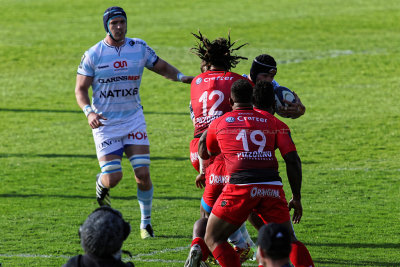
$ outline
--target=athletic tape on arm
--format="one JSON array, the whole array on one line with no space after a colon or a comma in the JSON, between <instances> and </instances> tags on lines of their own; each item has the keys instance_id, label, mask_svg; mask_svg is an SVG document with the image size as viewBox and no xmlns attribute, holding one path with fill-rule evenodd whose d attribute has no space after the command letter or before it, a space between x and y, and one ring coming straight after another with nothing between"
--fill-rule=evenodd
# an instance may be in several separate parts
<instances>
[{"instance_id":1,"label":"athletic tape on arm","mask_svg":"<svg viewBox=\"0 0 400 267\"><path fill-rule=\"evenodd\" d=\"M138 155L134 155L129 158L131 164L134 170L135 169L141 167L148 167L150 164L150 154L136 154Z\"/></svg>"}]
</instances>

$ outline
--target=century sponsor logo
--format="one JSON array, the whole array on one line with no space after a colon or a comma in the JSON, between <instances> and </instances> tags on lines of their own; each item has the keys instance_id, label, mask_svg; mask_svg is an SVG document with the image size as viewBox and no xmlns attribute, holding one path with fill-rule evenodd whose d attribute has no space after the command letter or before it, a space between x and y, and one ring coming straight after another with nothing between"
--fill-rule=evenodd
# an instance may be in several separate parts
<instances>
[{"instance_id":1,"label":"century sponsor logo","mask_svg":"<svg viewBox=\"0 0 400 267\"><path fill-rule=\"evenodd\" d=\"M270 151L261 151L263 152L255 151L244 151L246 152L242 152L236 153L238 158L238 160L242 160L246 159L251 160L273 160L273 153Z\"/></svg>"},{"instance_id":2,"label":"century sponsor logo","mask_svg":"<svg viewBox=\"0 0 400 267\"><path fill-rule=\"evenodd\" d=\"M230 180L230 176L228 175L217 175L213 173L212 173L209 178L209 184L227 184L229 181Z\"/></svg>"},{"instance_id":3,"label":"century sponsor logo","mask_svg":"<svg viewBox=\"0 0 400 267\"><path fill-rule=\"evenodd\" d=\"M106 98L121 97L132 96L138 94L139 89L137 88L130 88L128 89L118 89L110 90L100 91L100 98Z\"/></svg>"},{"instance_id":4,"label":"century sponsor logo","mask_svg":"<svg viewBox=\"0 0 400 267\"><path fill-rule=\"evenodd\" d=\"M131 75L129 76L117 76L109 78L102 78L98 79L98 83L103 83L101 84L108 83L112 83L122 81L131 81L138 80L140 79L140 75L134 75L136 76Z\"/></svg>"},{"instance_id":5,"label":"century sponsor logo","mask_svg":"<svg viewBox=\"0 0 400 267\"><path fill-rule=\"evenodd\" d=\"M277 189L263 188L253 187L250 192L252 198L257 197L267 197L280 198L279 190Z\"/></svg>"},{"instance_id":6,"label":"century sponsor logo","mask_svg":"<svg viewBox=\"0 0 400 267\"><path fill-rule=\"evenodd\" d=\"M219 81L217 80L225 81L229 81L233 79L235 77L225 76L217 76L219 77L204 78L203 82L204 80L204 82L208 82L216 80Z\"/></svg>"},{"instance_id":7,"label":"century sponsor logo","mask_svg":"<svg viewBox=\"0 0 400 267\"><path fill-rule=\"evenodd\" d=\"M237 120L240 121L255 121L265 123L267 123L267 119L266 118L262 118L254 116L237 116Z\"/></svg>"}]
</instances>

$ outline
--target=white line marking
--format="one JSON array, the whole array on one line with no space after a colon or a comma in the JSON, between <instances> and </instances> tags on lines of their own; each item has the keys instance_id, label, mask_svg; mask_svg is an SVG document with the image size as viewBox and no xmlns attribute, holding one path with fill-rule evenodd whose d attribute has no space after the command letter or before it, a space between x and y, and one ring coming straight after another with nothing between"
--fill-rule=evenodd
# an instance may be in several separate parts
<instances>
[{"instance_id":1,"label":"white line marking","mask_svg":"<svg viewBox=\"0 0 400 267\"><path fill-rule=\"evenodd\" d=\"M68 259L72 257L73 256L59 255L48 255L28 254L17 254L13 255L5 254L0 254L0 257L9 258L14 258L12 257L21 258L59 258ZM186 261L178 260L173 260L153 259L146 259L136 258L134 255L131 260L131 258L122 257L124 261L141 262L153 262L172 263L183 263Z\"/></svg>"},{"instance_id":2,"label":"white line marking","mask_svg":"<svg viewBox=\"0 0 400 267\"><path fill-rule=\"evenodd\" d=\"M27 258L63 258L68 259L72 256L60 255L47 255L29 254L13 254L15 255L7 254L0 254L0 257L10 257Z\"/></svg>"},{"instance_id":3,"label":"white line marking","mask_svg":"<svg viewBox=\"0 0 400 267\"><path fill-rule=\"evenodd\" d=\"M176 252L185 250L190 248L189 244L188 246L173 248L168 248L157 251L149 252L151 253L139 254L133 255L133 257L142 257L155 255L170 252Z\"/></svg>"}]
</instances>

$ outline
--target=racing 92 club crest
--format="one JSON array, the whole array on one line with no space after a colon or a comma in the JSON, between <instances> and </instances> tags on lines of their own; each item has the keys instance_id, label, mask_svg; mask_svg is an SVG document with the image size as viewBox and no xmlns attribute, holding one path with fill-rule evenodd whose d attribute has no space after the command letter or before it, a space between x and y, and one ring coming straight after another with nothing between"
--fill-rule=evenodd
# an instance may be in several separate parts
<instances>
[{"instance_id":1,"label":"racing 92 club crest","mask_svg":"<svg viewBox=\"0 0 400 267\"><path fill-rule=\"evenodd\" d=\"M202 81L202 77L201 79L200 77L196 79L196 84L199 85Z\"/></svg>"},{"instance_id":2,"label":"racing 92 club crest","mask_svg":"<svg viewBox=\"0 0 400 267\"><path fill-rule=\"evenodd\" d=\"M233 117L228 117L224 120L229 123L233 123L235 120L235 118Z\"/></svg>"}]
</instances>

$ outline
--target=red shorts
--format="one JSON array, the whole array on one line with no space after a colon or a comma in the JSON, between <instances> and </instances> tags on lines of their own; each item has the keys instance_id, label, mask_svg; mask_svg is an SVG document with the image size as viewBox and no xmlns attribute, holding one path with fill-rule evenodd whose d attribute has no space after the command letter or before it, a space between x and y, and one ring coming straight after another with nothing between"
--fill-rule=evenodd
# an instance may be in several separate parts
<instances>
[{"instance_id":1,"label":"red shorts","mask_svg":"<svg viewBox=\"0 0 400 267\"><path fill-rule=\"evenodd\" d=\"M206 184L202 199L202 205L205 210L209 213L211 213L211 209L221 193L224 187L229 181L230 176L226 172L224 159L222 154L219 154L207 168L205 176L206 180Z\"/></svg>"},{"instance_id":2,"label":"red shorts","mask_svg":"<svg viewBox=\"0 0 400 267\"><path fill-rule=\"evenodd\" d=\"M190 159L193 166L196 170L198 173L199 171L199 165L198 152L198 148L199 138L194 138L190 143Z\"/></svg>"},{"instance_id":3,"label":"red shorts","mask_svg":"<svg viewBox=\"0 0 400 267\"><path fill-rule=\"evenodd\" d=\"M261 184L241 185L227 184L224 188L221 194L214 205L212 212L213 214L229 223L239 226L246 221L249 214L253 211L257 212L263 220L269 222L282 223L290 220L290 216L288 206L282 186L278 185Z\"/></svg>"}]
</instances>

